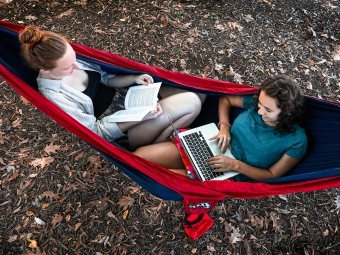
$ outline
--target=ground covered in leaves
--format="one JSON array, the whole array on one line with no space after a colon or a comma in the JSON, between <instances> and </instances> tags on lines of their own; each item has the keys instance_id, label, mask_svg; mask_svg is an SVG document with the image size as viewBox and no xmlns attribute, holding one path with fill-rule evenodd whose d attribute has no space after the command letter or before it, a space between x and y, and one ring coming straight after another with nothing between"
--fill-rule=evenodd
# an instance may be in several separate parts
<instances>
[{"instance_id":1,"label":"ground covered in leaves","mask_svg":"<svg viewBox=\"0 0 340 255\"><path fill-rule=\"evenodd\" d=\"M248 254L340 254L340 188L300 194L293 194L257 199L225 199L211 214L215 222L213 228L197 241L190 240L182 230L183 210L181 201L165 201L151 195L128 178L85 143L59 126L33 107L2 80L0 80L0 175L0 254L97 254ZM200 76L254 85L259 84L266 76L281 73L288 74L297 80L306 94L334 101L340 101L340 28L340 3L336 0L266 0L144 1L60 0L54 1L32 0L0 0L0 19L24 25L34 24L65 35L71 41L118 54L147 64Z\"/></svg>"}]
</instances>

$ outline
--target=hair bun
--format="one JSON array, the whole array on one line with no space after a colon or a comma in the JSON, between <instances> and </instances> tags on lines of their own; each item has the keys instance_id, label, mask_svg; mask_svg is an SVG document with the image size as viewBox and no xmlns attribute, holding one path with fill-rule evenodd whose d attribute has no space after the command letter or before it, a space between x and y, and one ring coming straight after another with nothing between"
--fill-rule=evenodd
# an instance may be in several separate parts
<instances>
[{"instance_id":1,"label":"hair bun","mask_svg":"<svg viewBox=\"0 0 340 255\"><path fill-rule=\"evenodd\" d=\"M27 26L19 35L19 40L21 44L25 45L32 46L39 42L40 41L42 32L41 31L37 26Z\"/></svg>"}]
</instances>

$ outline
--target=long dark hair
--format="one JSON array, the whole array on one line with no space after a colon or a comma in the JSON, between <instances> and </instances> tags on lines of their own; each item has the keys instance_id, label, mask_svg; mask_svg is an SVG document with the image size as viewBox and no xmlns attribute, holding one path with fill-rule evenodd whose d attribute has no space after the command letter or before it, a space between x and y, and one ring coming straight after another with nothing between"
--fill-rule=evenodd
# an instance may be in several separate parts
<instances>
[{"instance_id":1,"label":"long dark hair","mask_svg":"<svg viewBox=\"0 0 340 255\"><path fill-rule=\"evenodd\" d=\"M276 126L276 131L280 133L293 132L295 131L294 124L302 125L303 121L304 113L304 98L302 94L298 84L292 79L285 75L276 75L278 76L269 77L263 81L256 96L254 97L258 98L262 90L265 92L267 96L278 99L278 103L277 107L281 109L281 111L278 117L278 123Z\"/></svg>"}]
</instances>

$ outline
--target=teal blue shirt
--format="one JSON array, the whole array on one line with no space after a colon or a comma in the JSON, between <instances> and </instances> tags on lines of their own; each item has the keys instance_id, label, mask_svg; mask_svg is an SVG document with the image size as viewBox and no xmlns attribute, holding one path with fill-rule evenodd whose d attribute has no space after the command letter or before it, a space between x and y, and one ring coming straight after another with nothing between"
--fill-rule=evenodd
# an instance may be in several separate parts
<instances>
[{"instance_id":1,"label":"teal blue shirt","mask_svg":"<svg viewBox=\"0 0 340 255\"><path fill-rule=\"evenodd\" d=\"M299 125L295 125L295 132L282 134L274 132L275 128L276 127L267 125L262 119L255 109L258 100L254 100L252 96L245 96L243 100L243 105L245 109L235 120L231 129L231 141L232 153L236 159L255 167L266 169L268 169L275 163L285 154L291 157L300 159L306 154L307 146L307 138L304 130ZM243 179L241 174L237 179L238 180Z\"/></svg>"}]
</instances>

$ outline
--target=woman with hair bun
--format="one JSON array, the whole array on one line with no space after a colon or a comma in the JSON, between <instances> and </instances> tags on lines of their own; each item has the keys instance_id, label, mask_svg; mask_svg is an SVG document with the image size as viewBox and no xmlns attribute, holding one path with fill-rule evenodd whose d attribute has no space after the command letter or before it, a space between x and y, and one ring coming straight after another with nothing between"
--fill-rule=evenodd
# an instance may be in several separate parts
<instances>
[{"instance_id":1,"label":"woman with hair bun","mask_svg":"<svg viewBox=\"0 0 340 255\"><path fill-rule=\"evenodd\" d=\"M208 163L214 172L221 172L235 170L241 173L233 178L237 181L262 180L276 178L287 173L301 161L307 151L307 138L304 130L301 126L304 112L304 99L297 83L286 75L270 77L263 81L257 94L253 96L233 96L227 95L219 99L219 133L210 139L218 139L218 146L223 154L229 147L235 159L224 155L218 155L208 159ZM175 144L169 142L141 147L134 154L161 165L183 175L188 175L181 157ZM246 109L234 121L231 126L229 115L231 107L237 107Z\"/></svg>"},{"instance_id":2,"label":"woman with hair bun","mask_svg":"<svg viewBox=\"0 0 340 255\"><path fill-rule=\"evenodd\" d=\"M100 66L76 59L76 54L66 38L58 34L48 31L43 31L35 26L27 26L19 35L19 40L21 44L23 57L32 68L39 70L37 81L39 91L47 98L85 126L110 142L122 136L127 132L130 146L134 149L147 144L163 142L170 135L172 129L168 117L172 119L176 127L188 127L199 113L205 96L179 89L161 85L160 95L163 99L159 101L157 109L149 113L141 122L124 122L116 123L108 122L108 116L123 108L126 89L129 85L138 84L146 85L153 83L153 79L149 74L131 75L119 75L109 74L101 70Z\"/></svg>"}]
</instances>

